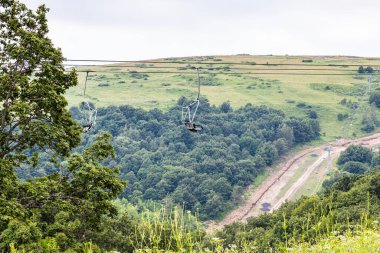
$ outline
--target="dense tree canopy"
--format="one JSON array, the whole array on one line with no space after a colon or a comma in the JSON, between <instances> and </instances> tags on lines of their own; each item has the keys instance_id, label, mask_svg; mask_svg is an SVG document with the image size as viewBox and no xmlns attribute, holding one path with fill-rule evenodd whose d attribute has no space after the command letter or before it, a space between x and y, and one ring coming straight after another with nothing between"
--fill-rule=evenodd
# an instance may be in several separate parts
<instances>
[{"instance_id":1,"label":"dense tree canopy","mask_svg":"<svg viewBox=\"0 0 380 253\"><path fill-rule=\"evenodd\" d=\"M202 101L199 122L205 129L200 133L191 133L179 122L180 106L173 107L167 112L156 110L146 111L128 106L102 108L98 109L98 120L95 132L104 130L112 133L114 137L114 144L118 156L116 161L107 161L105 165L112 166L118 164L121 171L121 178L127 180L129 184L122 196L126 197L135 204L140 200L152 200L156 201L169 200L176 204L183 205L194 212L199 212L202 218L215 218L223 211L237 201L242 188L248 186L265 167L270 165L296 143L303 143L319 137L319 125L316 120L310 119L288 118L282 112L262 106L256 107L249 104L242 108L233 110L227 102L218 107L210 106L207 101ZM82 116L77 107L70 110L78 121ZM88 143L92 142L92 133L85 138ZM183 104L184 99L180 98L178 105Z\"/></svg>"},{"instance_id":2,"label":"dense tree canopy","mask_svg":"<svg viewBox=\"0 0 380 253\"><path fill-rule=\"evenodd\" d=\"M47 239L63 251L69 248L80 249L80 243L89 240L89 236L96 232L101 232L100 222L103 216L116 216L116 210L111 201L119 195L126 185L117 178L119 172L117 168L111 169L100 164L102 160L115 155L111 142L111 136L106 134L97 138L97 143L84 150L83 154L74 153L62 166L66 166L67 170L63 175L56 173L24 182L15 180L11 183L1 184L1 197L11 199L0 205L0 250L7 250L9 243L15 243L29 252L35 250L44 252L43 243ZM0 167L2 172L4 167Z\"/></svg>"},{"instance_id":3,"label":"dense tree canopy","mask_svg":"<svg viewBox=\"0 0 380 253\"><path fill-rule=\"evenodd\" d=\"M340 165L342 165L349 161L353 162L370 163L372 159L373 154L370 149L367 148L359 145L350 145L346 150L342 152L337 162Z\"/></svg>"},{"instance_id":4,"label":"dense tree canopy","mask_svg":"<svg viewBox=\"0 0 380 253\"><path fill-rule=\"evenodd\" d=\"M343 170L350 173L357 174L364 174L368 169L368 168L364 163L352 161L347 161L342 167Z\"/></svg>"}]
</instances>

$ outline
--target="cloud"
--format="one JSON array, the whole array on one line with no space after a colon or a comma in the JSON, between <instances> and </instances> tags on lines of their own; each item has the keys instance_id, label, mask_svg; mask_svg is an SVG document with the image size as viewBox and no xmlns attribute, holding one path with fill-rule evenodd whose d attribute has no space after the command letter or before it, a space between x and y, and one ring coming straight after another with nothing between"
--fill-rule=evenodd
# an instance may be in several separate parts
<instances>
[{"instance_id":1,"label":"cloud","mask_svg":"<svg viewBox=\"0 0 380 253\"><path fill-rule=\"evenodd\" d=\"M72 0L59 1L53 0L45 0L46 4L51 10L48 16L52 40L61 47L66 57L71 58L144 59L149 58L179 56L244 53L261 54L337 54L371 56L379 56L380 33L375 32L380 21L380 2L375 0L366 0L362 1L344 0L329 1L325 0L314 1L296 0L269 0L265 1L249 0L194 0L190 1L180 0L112 0L108 1ZM23 0L27 5L34 8L43 1L37 0Z\"/></svg>"}]
</instances>

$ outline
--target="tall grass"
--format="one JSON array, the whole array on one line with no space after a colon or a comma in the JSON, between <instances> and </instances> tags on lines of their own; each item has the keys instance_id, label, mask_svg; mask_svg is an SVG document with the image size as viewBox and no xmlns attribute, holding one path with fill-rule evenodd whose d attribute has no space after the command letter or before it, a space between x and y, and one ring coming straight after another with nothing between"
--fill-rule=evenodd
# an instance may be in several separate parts
<instances>
[{"instance_id":1,"label":"tall grass","mask_svg":"<svg viewBox=\"0 0 380 253\"><path fill-rule=\"evenodd\" d=\"M205 233L197 215L193 216L190 212L181 211L178 207L168 212L164 207L159 210L151 212L144 213L142 218L140 224L135 227L135 234L131 241L134 241L135 253L154 253L163 252L178 253L182 252L195 253L209 253L213 252L218 253L250 253L257 252L253 242L245 241L239 242L239 247L236 245L223 246L224 240L216 237L212 238L208 237Z\"/></svg>"},{"instance_id":2,"label":"tall grass","mask_svg":"<svg viewBox=\"0 0 380 253\"><path fill-rule=\"evenodd\" d=\"M308 215L307 223L302 226L301 237L298 232L295 236L288 238L288 233L286 223L286 217L284 214L283 231L286 242L278 247L283 252L380 252L380 232L378 220L374 219L370 216L370 196L367 192L367 200L366 207L361 215L360 220L355 224L351 224L350 220L349 213L346 214L346 223L339 222L336 217L336 212L333 206L332 195L326 206L319 204L314 206L313 212Z\"/></svg>"},{"instance_id":3,"label":"tall grass","mask_svg":"<svg viewBox=\"0 0 380 253\"><path fill-rule=\"evenodd\" d=\"M356 223L350 221L349 213L346 217L346 221L339 220L332 196L325 202L314 202L310 212L297 230L284 213L283 215L282 227L283 233L282 242L273 247L268 248L266 252L295 252L299 253L310 252L380 252L380 229L378 220L370 215L370 197L368 193L366 205L360 218ZM256 246L255 238L243 237L235 241L233 245L225 245L223 239L206 235L201 224L198 219L197 215L193 215L189 212L185 212L180 208L167 210L164 206L157 210L143 212L134 228L134 232L129 239L133 244L134 253L158 253L162 252L175 253L187 252L192 253L239 253L248 253L261 252L259 246ZM90 242L82 244L82 253L95 253L102 252L97 245ZM14 244L10 244L9 253L20 253L25 251L17 250Z\"/></svg>"},{"instance_id":4,"label":"tall grass","mask_svg":"<svg viewBox=\"0 0 380 253\"><path fill-rule=\"evenodd\" d=\"M151 212L148 211L143 213L139 224L135 228L134 238L131 238L137 253L138 252L200 252L205 234L201 227L201 225L196 215L195 217L189 212L180 211L178 207L168 212L163 206L161 209Z\"/></svg>"}]
</instances>

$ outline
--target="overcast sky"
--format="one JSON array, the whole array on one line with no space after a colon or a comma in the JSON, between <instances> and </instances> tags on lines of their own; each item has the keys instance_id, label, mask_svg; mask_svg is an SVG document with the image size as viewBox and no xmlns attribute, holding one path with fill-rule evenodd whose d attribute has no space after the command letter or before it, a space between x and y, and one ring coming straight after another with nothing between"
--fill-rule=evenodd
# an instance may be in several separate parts
<instances>
[{"instance_id":1,"label":"overcast sky","mask_svg":"<svg viewBox=\"0 0 380 253\"><path fill-rule=\"evenodd\" d=\"M44 0L20 0L32 9L44 2L50 9L48 16L51 37L56 46L61 47L65 57L72 59L103 59L136 60L170 57L204 55L219 55L245 53L253 54L334 55L380 56L380 0L222 0Z\"/></svg>"}]
</instances>

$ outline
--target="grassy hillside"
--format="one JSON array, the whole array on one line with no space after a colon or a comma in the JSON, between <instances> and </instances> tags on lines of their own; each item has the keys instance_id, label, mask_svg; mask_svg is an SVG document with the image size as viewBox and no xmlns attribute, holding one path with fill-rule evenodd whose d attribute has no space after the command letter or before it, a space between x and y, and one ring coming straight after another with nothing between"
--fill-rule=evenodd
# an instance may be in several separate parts
<instances>
[{"instance_id":1,"label":"grassy hillside","mask_svg":"<svg viewBox=\"0 0 380 253\"><path fill-rule=\"evenodd\" d=\"M235 56L199 57L167 59L158 60L154 63L144 64L123 63L124 67L110 65L98 67L82 67L81 70L88 69L98 71L89 75L87 94L89 100L93 102L99 107L111 105L130 105L147 109L157 108L166 109L173 105L181 95L190 98L195 97L197 89L196 71L190 67L202 67L201 73L202 85L202 96L207 97L212 104L218 105L227 100L235 107L250 103L257 105L264 105L283 110L290 115L305 116L309 110L315 110L320 117L324 142L344 136L347 128L347 136L361 135L360 126L363 112L367 109L366 96L368 85L366 75L357 76L357 66L348 67L314 66L320 64L355 64L367 66L372 66L380 64L380 59L376 58L304 56L255 56L239 55ZM344 98L353 102L361 102L363 106L357 111L352 126L350 127L351 119L344 122L338 122L337 113L347 113L352 116L352 111L348 106L338 103ZM79 78L80 85L72 89L66 94L70 105L78 105L82 99L85 73L80 73ZM147 72L170 71L185 72L189 74L167 73L159 73L137 74L130 71L142 71ZM375 75L372 84L372 90L380 85ZM272 65L269 64L307 64L307 66ZM156 62L174 61L183 63L162 64ZM235 65L226 63L248 63L248 65ZM324 75L299 75L302 73L312 73ZM303 62L306 58L313 62ZM215 63L213 65L195 63ZM345 74L343 75L325 75L326 74ZM247 74L249 73L266 73L264 74ZM217 74L222 72L231 74Z\"/></svg>"}]
</instances>

